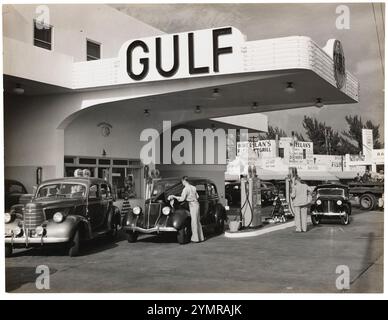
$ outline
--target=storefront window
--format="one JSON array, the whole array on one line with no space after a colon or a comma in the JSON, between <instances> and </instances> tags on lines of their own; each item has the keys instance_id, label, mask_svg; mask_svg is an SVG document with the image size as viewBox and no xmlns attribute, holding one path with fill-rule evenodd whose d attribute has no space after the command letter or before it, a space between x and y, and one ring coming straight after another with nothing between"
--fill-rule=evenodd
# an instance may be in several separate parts
<instances>
[{"instance_id":1,"label":"storefront window","mask_svg":"<svg viewBox=\"0 0 388 320\"><path fill-rule=\"evenodd\" d=\"M89 169L92 177L97 177L106 180L111 184L112 188L111 192L118 200L126 198L124 197L133 198L139 198L142 196L141 183L142 180L141 161L134 159L119 159L101 158L66 156L65 167L65 176L73 178L75 169ZM69 161L70 158L73 161Z\"/></svg>"}]
</instances>

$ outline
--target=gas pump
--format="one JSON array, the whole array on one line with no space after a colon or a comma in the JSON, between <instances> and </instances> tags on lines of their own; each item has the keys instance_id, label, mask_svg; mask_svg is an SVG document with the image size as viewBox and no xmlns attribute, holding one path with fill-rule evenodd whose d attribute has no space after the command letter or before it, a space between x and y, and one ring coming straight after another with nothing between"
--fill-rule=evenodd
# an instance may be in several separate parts
<instances>
[{"instance_id":1,"label":"gas pump","mask_svg":"<svg viewBox=\"0 0 388 320\"><path fill-rule=\"evenodd\" d=\"M261 207L261 187L260 180L257 176L255 166L248 166L248 176L241 179L241 228L254 228L262 226Z\"/></svg>"}]
</instances>

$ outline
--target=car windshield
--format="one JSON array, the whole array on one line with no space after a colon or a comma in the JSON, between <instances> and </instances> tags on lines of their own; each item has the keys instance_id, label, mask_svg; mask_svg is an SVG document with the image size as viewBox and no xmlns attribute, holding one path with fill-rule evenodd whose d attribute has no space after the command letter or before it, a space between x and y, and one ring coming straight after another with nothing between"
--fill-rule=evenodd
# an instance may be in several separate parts
<instances>
[{"instance_id":1,"label":"car windshield","mask_svg":"<svg viewBox=\"0 0 388 320\"><path fill-rule=\"evenodd\" d=\"M40 188L37 193L36 198L50 198L54 197L71 198L81 198L85 196L86 192L86 188L83 184L61 183L57 183L53 184L45 185Z\"/></svg>"},{"instance_id":2,"label":"car windshield","mask_svg":"<svg viewBox=\"0 0 388 320\"><path fill-rule=\"evenodd\" d=\"M179 183L179 180L161 180L157 181L154 181L151 197L151 198L155 198L156 197L163 192L176 185Z\"/></svg>"},{"instance_id":3,"label":"car windshield","mask_svg":"<svg viewBox=\"0 0 388 320\"><path fill-rule=\"evenodd\" d=\"M344 196L344 189L338 188L322 188L317 190L317 196L328 196L326 195L335 196Z\"/></svg>"}]
</instances>

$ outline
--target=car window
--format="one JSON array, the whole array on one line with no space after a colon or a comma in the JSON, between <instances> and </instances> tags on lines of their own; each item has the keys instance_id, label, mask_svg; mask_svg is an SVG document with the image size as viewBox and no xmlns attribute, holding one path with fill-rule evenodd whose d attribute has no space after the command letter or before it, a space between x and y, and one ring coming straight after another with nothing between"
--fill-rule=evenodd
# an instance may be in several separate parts
<instances>
[{"instance_id":1,"label":"car window","mask_svg":"<svg viewBox=\"0 0 388 320\"><path fill-rule=\"evenodd\" d=\"M24 187L22 185L16 184L11 184L9 187L8 191L10 194L19 193L25 193Z\"/></svg>"},{"instance_id":2,"label":"car window","mask_svg":"<svg viewBox=\"0 0 388 320\"><path fill-rule=\"evenodd\" d=\"M197 192L199 196L205 196L206 194L206 186L203 184L199 184L195 185Z\"/></svg>"},{"instance_id":3,"label":"car window","mask_svg":"<svg viewBox=\"0 0 388 320\"><path fill-rule=\"evenodd\" d=\"M213 196L217 195L217 193L216 188L214 184L208 184L208 192L209 196Z\"/></svg>"},{"instance_id":4,"label":"car window","mask_svg":"<svg viewBox=\"0 0 388 320\"><path fill-rule=\"evenodd\" d=\"M232 188L235 190L239 190L240 189L240 185L236 185Z\"/></svg>"},{"instance_id":5,"label":"car window","mask_svg":"<svg viewBox=\"0 0 388 320\"><path fill-rule=\"evenodd\" d=\"M36 197L39 198L61 197L64 198L83 197L86 189L84 185L79 184L65 183L58 183L56 184L51 184L40 187L37 193Z\"/></svg>"},{"instance_id":6,"label":"car window","mask_svg":"<svg viewBox=\"0 0 388 320\"><path fill-rule=\"evenodd\" d=\"M95 185L91 185L89 189L89 198L96 198L100 197L98 195L98 185L94 184Z\"/></svg>"}]
</instances>

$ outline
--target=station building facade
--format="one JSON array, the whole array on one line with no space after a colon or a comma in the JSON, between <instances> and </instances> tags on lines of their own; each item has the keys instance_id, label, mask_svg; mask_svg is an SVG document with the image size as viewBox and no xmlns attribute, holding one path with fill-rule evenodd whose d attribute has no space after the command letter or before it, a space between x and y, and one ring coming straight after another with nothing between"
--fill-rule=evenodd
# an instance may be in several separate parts
<instances>
[{"instance_id":1,"label":"station building facade","mask_svg":"<svg viewBox=\"0 0 388 320\"><path fill-rule=\"evenodd\" d=\"M267 131L267 118L260 113L275 110L287 110L319 104L358 103L359 87L357 79L346 70L343 50L339 41L329 40L325 48L321 48L307 37L295 36L275 39L249 40L238 30L231 26L173 34L168 34L105 5L68 5L55 4L46 6L26 5L3 5L3 46L5 177L23 182L30 191L37 182L38 172L45 179L72 175L76 168L88 168L96 176L108 179L119 191L127 181L133 183L134 198L144 199L144 167L149 165L160 170L162 176L181 175L185 174L210 177L216 180L222 198L226 163L185 163L177 165L167 160L148 164L141 157L141 149L150 141L140 138L144 130L151 128L163 135L164 130L163 121L170 121L173 130L182 126L193 130L204 127L246 129L257 131Z\"/></svg>"}]
</instances>

